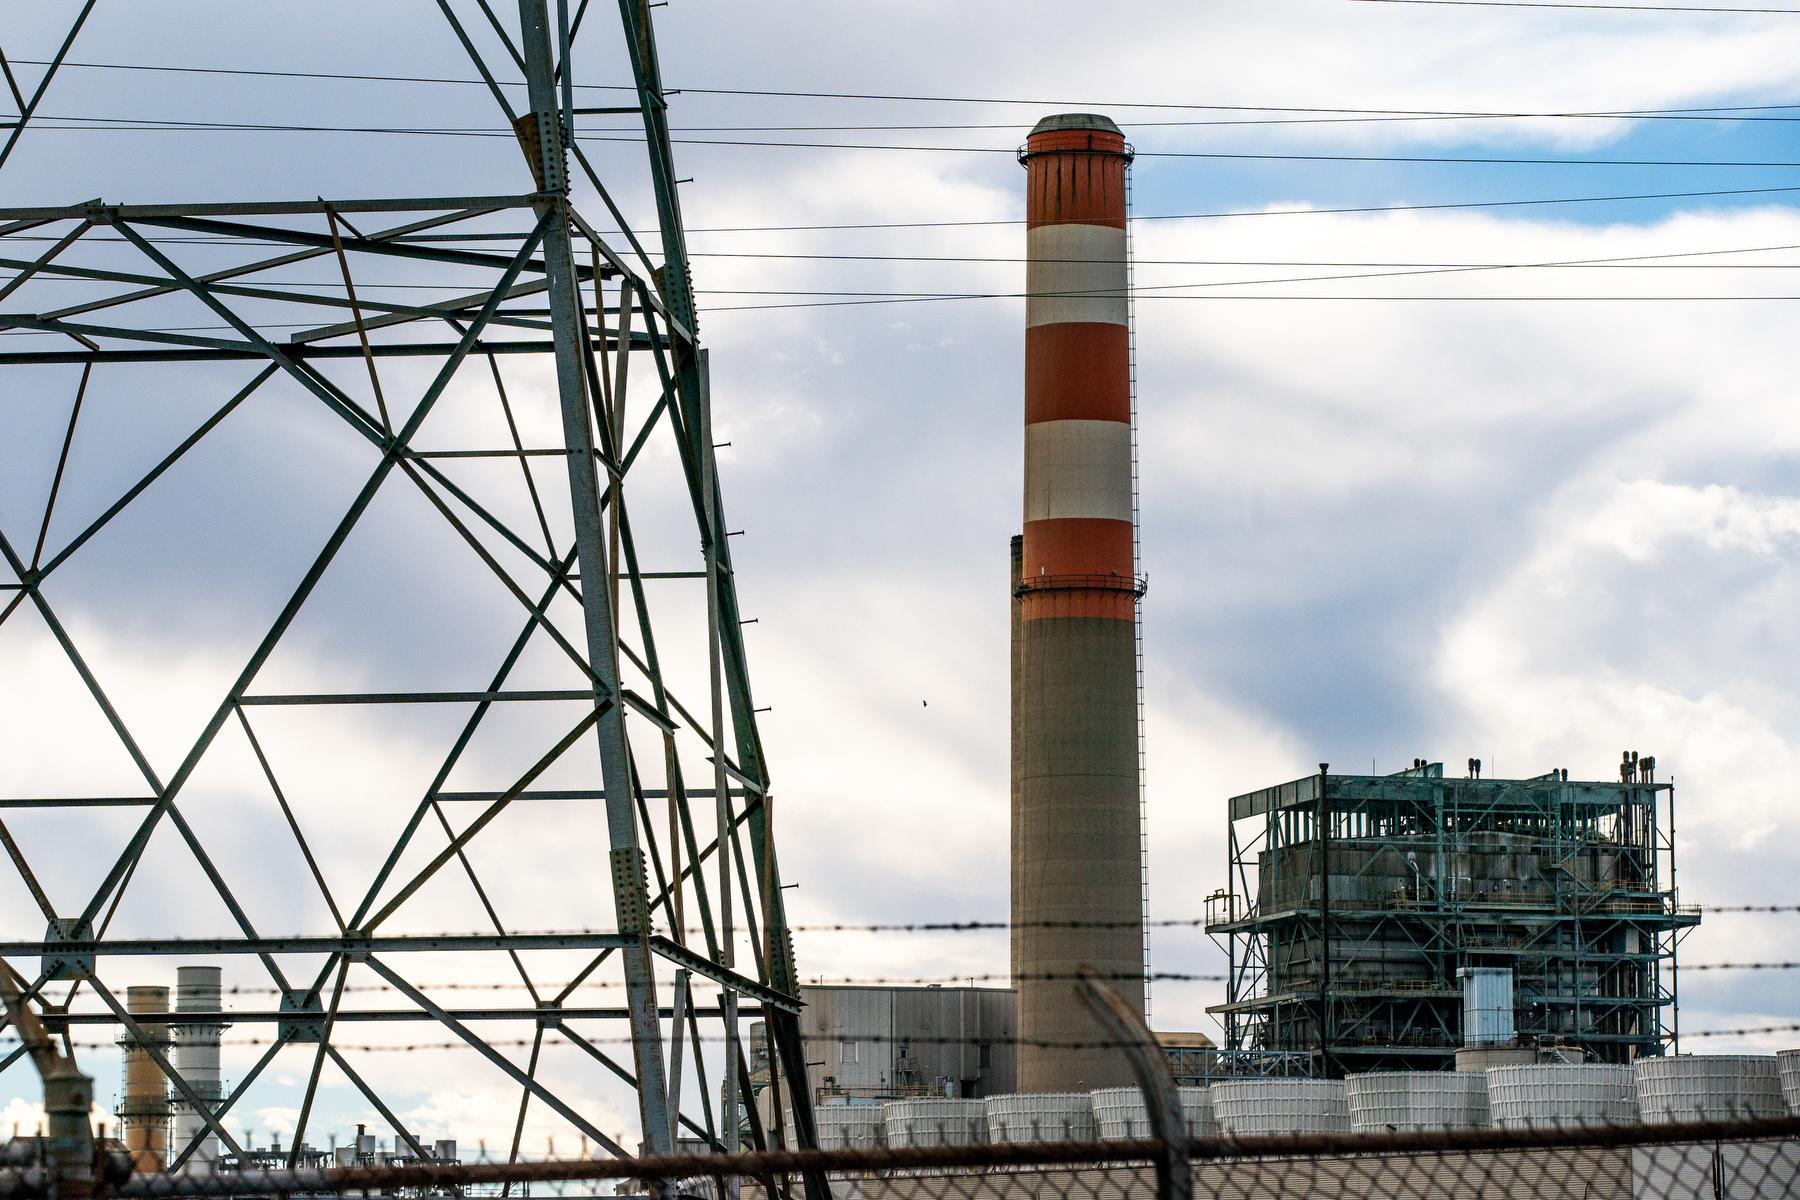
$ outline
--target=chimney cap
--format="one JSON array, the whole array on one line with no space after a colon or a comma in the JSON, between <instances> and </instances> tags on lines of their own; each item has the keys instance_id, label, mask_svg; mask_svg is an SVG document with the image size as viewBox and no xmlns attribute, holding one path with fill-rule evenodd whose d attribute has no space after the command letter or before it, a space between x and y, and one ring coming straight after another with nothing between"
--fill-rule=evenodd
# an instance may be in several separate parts
<instances>
[{"instance_id":1,"label":"chimney cap","mask_svg":"<svg viewBox=\"0 0 1800 1200\"><path fill-rule=\"evenodd\" d=\"M1092 130L1122 135L1122 131L1110 117L1093 113L1065 113L1045 117L1038 121L1031 131L1032 135L1050 132L1070 130Z\"/></svg>"}]
</instances>

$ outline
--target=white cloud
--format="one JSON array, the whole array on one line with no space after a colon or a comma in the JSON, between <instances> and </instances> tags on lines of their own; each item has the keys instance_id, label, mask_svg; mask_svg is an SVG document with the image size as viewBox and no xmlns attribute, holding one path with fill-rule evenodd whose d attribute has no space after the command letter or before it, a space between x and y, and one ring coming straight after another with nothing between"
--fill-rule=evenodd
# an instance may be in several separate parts
<instances>
[{"instance_id":1,"label":"white cloud","mask_svg":"<svg viewBox=\"0 0 1800 1200\"><path fill-rule=\"evenodd\" d=\"M495 1085L483 1087L464 1086L432 1090L423 1100L400 1114L417 1137L426 1142L446 1138L458 1140L459 1153L466 1162L483 1156L503 1157L509 1152L521 1096L517 1086ZM521 1157L572 1156L578 1153L585 1139L563 1118L535 1099L528 1108L519 1141ZM596 1127L631 1150L636 1150L636 1113L627 1118L610 1103L553 1082L558 1094ZM589 1153L598 1153L600 1147L589 1145Z\"/></svg>"},{"instance_id":2,"label":"white cloud","mask_svg":"<svg viewBox=\"0 0 1800 1200\"><path fill-rule=\"evenodd\" d=\"M6 1132L8 1137L26 1137L35 1135L44 1129L45 1111L41 1102L33 1101L17 1096L8 1099L4 1107L0 1109L0 1128Z\"/></svg>"},{"instance_id":3,"label":"white cloud","mask_svg":"<svg viewBox=\"0 0 1800 1200\"><path fill-rule=\"evenodd\" d=\"M1684 899L1719 903L1752 901L1766 883L1732 868L1732 854L1785 844L1797 816L1782 782L1800 765L1794 697L1779 684L1762 597L1791 597L1800 581L1792 546L1800 500L1717 485L1686 486L1641 479L1574 484L1545 507L1533 553L1494 576L1442 632L1434 681L1454 705L1450 727L1486 746L1500 746L1517 765L1603 764L1620 747L1653 754L1680 779ZM1704 929L1697 939L1713 947L1737 944Z\"/></svg>"}]
</instances>

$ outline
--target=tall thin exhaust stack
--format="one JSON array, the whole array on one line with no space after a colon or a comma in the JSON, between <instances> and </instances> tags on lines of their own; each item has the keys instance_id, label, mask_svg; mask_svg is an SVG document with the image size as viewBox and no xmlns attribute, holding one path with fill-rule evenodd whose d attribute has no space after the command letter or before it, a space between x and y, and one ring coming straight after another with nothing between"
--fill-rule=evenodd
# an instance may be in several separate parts
<instances>
[{"instance_id":1,"label":"tall thin exhaust stack","mask_svg":"<svg viewBox=\"0 0 1800 1200\"><path fill-rule=\"evenodd\" d=\"M1104 1041L1103 1032L1077 999L1072 977L1083 963L1112 978L1121 994L1142 1007L1144 971L1136 657L1137 584L1135 559L1125 176L1131 155L1120 129L1104 115L1064 114L1039 121L1021 153L1028 190L1024 525L1013 556L1012 969L1018 990L1019 1090L1072 1091L1131 1083L1124 1056L1103 1047L1068 1049L1066 1043Z\"/></svg>"},{"instance_id":2,"label":"tall thin exhaust stack","mask_svg":"<svg viewBox=\"0 0 1800 1200\"><path fill-rule=\"evenodd\" d=\"M118 1036L123 1050L121 1099L117 1110L120 1137L133 1159L134 1171L159 1172L166 1168L169 1124L168 1083L162 1070L146 1048L128 1029ZM161 986L129 986L126 991L126 1009L131 1015L160 1018L138 1023L144 1035L166 1058L169 1047L166 1017L169 1011L169 988Z\"/></svg>"},{"instance_id":3,"label":"tall thin exhaust stack","mask_svg":"<svg viewBox=\"0 0 1800 1200\"><path fill-rule=\"evenodd\" d=\"M223 1025L215 1021L173 1024L173 1065L200 1100L216 1110L222 1096L220 1064L220 1044ZM177 969L176 1013L217 1014L222 1010L222 972L217 966L182 966ZM220 1150L219 1140L193 1105L181 1097L173 1101L173 1149L178 1155L198 1136L198 1147L187 1162L201 1168L216 1163Z\"/></svg>"}]
</instances>

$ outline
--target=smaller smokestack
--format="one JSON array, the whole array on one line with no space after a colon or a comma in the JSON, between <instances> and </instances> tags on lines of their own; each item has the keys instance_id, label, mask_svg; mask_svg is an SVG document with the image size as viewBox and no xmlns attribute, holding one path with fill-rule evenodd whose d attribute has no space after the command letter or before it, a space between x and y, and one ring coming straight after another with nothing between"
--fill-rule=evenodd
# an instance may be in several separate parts
<instances>
[{"instance_id":1,"label":"smaller smokestack","mask_svg":"<svg viewBox=\"0 0 1800 1200\"><path fill-rule=\"evenodd\" d=\"M221 1099L220 1045L223 1023L210 1022L194 1024L177 1024L172 1027L174 1048L173 1065L199 1099L215 1110ZM221 1143L198 1111L184 1097L173 1101L173 1149L178 1156L198 1137L198 1146L187 1161L195 1168L203 1169L218 1161ZM222 1012L222 971L216 966L181 966L177 971L176 1013L212 1013Z\"/></svg>"},{"instance_id":2,"label":"smaller smokestack","mask_svg":"<svg viewBox=\"0 0 1800 1200\"><path fill-rule=\"evenodd\" d=\"M117 1112L120 1136L137 1172L161 1172L167 1167L169 1120L168 1085L162 1069L140 1041L126 1030L118 1036L123 1052L121 1099ZM169 988L161 986L130 986L126 993L126 1010L134 1016L165 1016L169 1011ZM139 1024L146 1038L166 1057L170 1046L168 1026L161 1019Z\"/></svg>"}]
</instances>

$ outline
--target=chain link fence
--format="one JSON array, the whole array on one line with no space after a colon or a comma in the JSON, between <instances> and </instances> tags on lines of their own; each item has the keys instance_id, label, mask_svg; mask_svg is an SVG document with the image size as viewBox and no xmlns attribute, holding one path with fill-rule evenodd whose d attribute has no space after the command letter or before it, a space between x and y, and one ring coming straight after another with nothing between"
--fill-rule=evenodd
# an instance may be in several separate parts
<instances>
[{"instance_id":1,"label":"chain link fence","mask_svg":"<svg viewBox=\"0 0 1800 1200\"><path fill-rule=\"evenodd\" d=\"M382 1197L617 1196L831 1200L1110 1200L1203 1197L1225 1200L1457 1200L1491 1197L1569 1200L1771 1200L1800 1196L1800 1117L1750 1121L1370 1134L1323 1134L1189 1139L1170 1148L1157 1139L1086 1142L1030 1142L716 1156L439 1164L283 1171L131 1174L128 1162L112 1162L97 1174L92 1194L139 1200L232 1197ZM71 1194L50 1167L47 1142L35 1154L16 1141L0 1174L0 1200L58 1200Z\"/></svg>"},{"instance_id":2,"label":"chain link fence","mask_svg":"<svg viewBox=\"0 0 1800 1200\"><path fill-rule=\"evenodd\" d=\"M0 1200L183 1200L222 1197L316 1198L358 1196L424 1198L635 1196L708 1200L1094 1200L1219 1198L1223 1200L1464 1200L1475 1197L1587 1200L1772 1200L1800 1196L1800 1114L1783 1116L1780 1090L1725 1113L1731 1119L1685 1120L1685 1100L1666 1103L1641 1122L1483 1125L1448 1108L1416 1114L1410 1124L1454 1127L1247 1135L1242 1124L1228 1136L1198 1136L1191 1100L1211 1092L1179 1088L1160 1047L1133 1008L1097 975L1084 969L1078 991L1136 1079L1136 1088L1097 1091L1080 1124L1059 1122L1054 1105L1019 1105L1007 1120L990 1110L984 1131L963 1121L908 1125L901 1145L883 1145L877 1135L855 1149L762 1151L752 1154L477 1162L433 1160L292 1169L137 1170L119 1143L97 1143L90 1125L91 1081L52 1043L9 972L0 970L0 992L44 1080L48 1135L0 1145ZM1250 1114L1280 1119L1286 1109Z\"/></svg>"}]
</instances>

